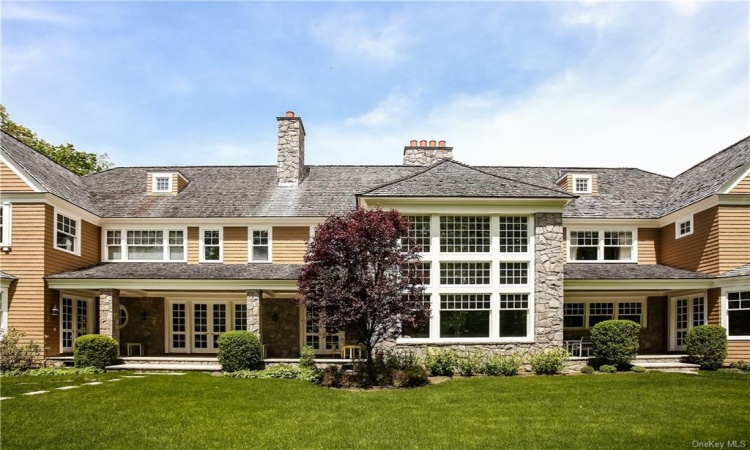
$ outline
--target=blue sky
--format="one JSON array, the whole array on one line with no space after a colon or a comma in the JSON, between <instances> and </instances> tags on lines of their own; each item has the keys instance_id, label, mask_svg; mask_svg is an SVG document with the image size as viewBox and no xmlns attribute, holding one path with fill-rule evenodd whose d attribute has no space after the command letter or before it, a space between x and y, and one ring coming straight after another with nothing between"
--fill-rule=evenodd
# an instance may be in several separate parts
<instances>
[{"instance_id":1,"label":"blue sky","mask_svg":"<svg viewBox=\"0 0 750 450\"><path fill-rule=\"evenodd\" d=\"M637 167L673 176L750 133L749 91L750 13L747 2L662 2L640 3L610 2L349 3L163 2L2 2L2 101L13 119L54 143L72 142L78 149L108 154L115 165L275 164L276 117L291 109L302 117L307 131L306 160L309 164L401 164L403 146L413 139L443 139L453 146L455 159L469 164Z\"/></svg>"}]
</instances>

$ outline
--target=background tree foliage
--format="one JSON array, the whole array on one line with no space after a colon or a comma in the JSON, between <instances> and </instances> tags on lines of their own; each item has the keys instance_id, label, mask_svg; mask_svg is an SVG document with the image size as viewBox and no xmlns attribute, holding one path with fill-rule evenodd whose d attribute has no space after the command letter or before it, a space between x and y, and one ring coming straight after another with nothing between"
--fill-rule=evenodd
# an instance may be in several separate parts
<instances>
[{"instance_id":1,"label":"background tree foliage","mask_svg":"<svg viewBox=\"0 0 750 450\"><path fill-rule=\"evenodd\" d=\"M346 331L348 339L354 339L365 348L368 367L372 362L373 350L379 342L399 336L403 325L416 326L424 323L429 318L429 306L422 301L423 286L421 273L417 270L420 249L409 242L399 245L399 239L408 235L409 221L396 211L358 209L344 216L332 216L317 227L305 257L305 264L298 278L299 290L311 320L316 320L330 333Z\"/></svg>"},{"instance_id":2,"label":"background tree foliage","mask_svg":"<svg viewBox=\"0 0 750 450\"><path fill-rule=\"evenodd\" d=\"M42 154L70 170L78 175L84 175L108 169L113 166L106 153L100 155L92 153L76 150L74 146L70 143L58 145L53 145L38 137L35 132L25 127L14 122L10 119L4 106L0 104L0 129Z\"/></svg>"}]
</instances>

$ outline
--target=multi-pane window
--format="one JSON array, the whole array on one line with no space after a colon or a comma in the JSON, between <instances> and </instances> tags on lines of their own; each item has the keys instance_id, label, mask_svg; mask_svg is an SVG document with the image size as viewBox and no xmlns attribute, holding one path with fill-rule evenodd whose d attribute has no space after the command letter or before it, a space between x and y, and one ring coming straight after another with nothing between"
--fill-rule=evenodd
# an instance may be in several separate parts
<instances>
[{"instance_id":1,"label":"multi-pane window","mask_svg":"<svg viewBox=\"0 0 750 450\"><path fill-rule=\"evenodd\" d=\"M524 253L528 251L528 218L522 216L518 217L502 216L499 219L499 230L500 252Z\"/></svg>"},{"instance_id":2,"label":"multi-pane window","mask_svg":"<svg viewBox=\"0 0 750 450\"><path fill-rule=\"evenodd\" d=\"M589 327L592 327L598 323L607 320L612 320L614 311L613 303L609 302L596 302L589 304L589 314L588 323Z\"/></svg>"},{"instance_id":3,"label":"multi-pane window","mask_svg":"<svg viewBox=\"0 0 750 450\"><path fill-rule=\"evenodd\" d=\"M528 294L500 294L500 322L499 337L523 337L527 336L529 305Z\"/></svg>"},{"instance_id":4,"label":"multi-pane window","mask_svg":"<svg viewBox=\"0 0 750 450\"><path fill-rule=\"evenodd\" d=\"M490 216L440 216L440 252L452 253L459 252L465 253L490 252Z\"/></svg>"},{"instance_id":5,"label":"multi-pane window","mask_svg":"<svg viewBox=\"0 0 750 450\"><path fill-rule=\"evenodd\" d=\"M105 241L107 261L185 261L185 238L183 230L107 230Z\"/></svg>"},{"instance_id":6,"label":"multi-pane window","mask_svg":"<svg viewBox=\"0 0 750 450\"><path fill-rule=\"evenodd\" d=\"M405 324L402 327L401 333L402 337L407 338L429 338L429 317L427 317L422 321L413 325ZM422 301L428 308L430 304L430 295L422 295ZM408 301L407 297L404 297L406 302Z\"/></svg>"},{"instance_id":7,"label":"multi-pane window","mask_svg":"<svg viewBox=\"0 0 750 450\"><path fill-rule=\"evenodd\" d=\"M617 315L619 320L630 320L639 324L642 324L642 302L620 302L618 305L618 313Z\"/></svg>"},{"instance_id":8,"label":"multi-pane window","mask_svg":"<svg viewBox=\"0 0 750 450\"><path fill-rule=\"evenodd\" d=\"M407 235L402 241L402 247L405 252L407 245L419 246L419 252L430 252L430 216L408 216L409 224Z\"/></svg>"},{"instance_id":9,"label":"multi-pane window","mask_svg":"<svg viewBox=\"0 0 750 450\"><path fill-rule=\"evenodd\" d=\"M234 304L234 330L247 330L247 304Z\"/></svg>"},{"instance_id":10,"label":"multi-pane window","mask_svg":"<svg viewBox=\"0 0 750 450\"><path fill-rule=\"evenodd\" d=\"M127 254L129 260L164 260L164 250L163 241L164 232L161 230L132 230L127 232Z\"/></svg>"},{"instance_id":11,"label":"multi-pane window","mask_svg":"<svg viewBox=\"0 0 750 450\"><path fill-rule=\"evenodd\" d=\"M440 338L468 338L472 337L485 338L489 337L491 307L490 294L440 294Z\"/></svg>"},{"instance_id":12,"label":"multi-pane window","mask_svg":"<svg viewBox=\"0 0 750 450\"><path fill-rule=\"evenodd\" d=\"M501 285L528 284L528 263L524 262L500 262L499 264L500 276L499 281Z\"/></svg>"},{"instance_id":13,"label":"multi-pane window","mask_svg":"<svg viewBox=\"0 0 750 450\"><path fill-rule=\"evenodd\" d=\"M685 219L677 221L675 228L676 234L676 238L679 238L693 234L694 230L693 219L694 218L690 217Z\"/></svg>"},{"instance_id":14,"label":"multi-pane window","mask_svg":"<svg viewBox=\"0 0 750 450\"><path fill-rule=\"evenodd\" d=\"M108 230L106 234L107 259L111 260L122 260L122 232L119 230Z\"/></svg>"},{"instance_id":15,"label":"multi-pane window","mask_svg":"<svg viewBox=\"0 0 750 450\"><path fill-rule=\"evenodd\" d=\"M589 177L574 177L574 193L587 193L591 192L591 188L590 183L591 181Z\"/></svg>"},{"instance_id":16,"label":"multi-pane window","mask_svg":"<svg viewBox=\"0 0 750 450\"><path fill-rule=\"evenodd\" d=\"M409 275L415 275L417 282L422 284L427 285L431 284L431 262L418 262L414 263L407 264L405 270L408 271Z\"/></svg>"},{"instance_id":17,"label":"multi-pane window","mask_svg":"<svg viewBox=\"0 0 750 450\"><path fill-rule=\"evenodd\" d=\"M183 231L179 230L170 230L169 233L169 259L175 261L179 261L184 260L185 253L184 244L184 235Z\"/></svg>"},{"instance_id":18,"label":"multi-pane window","mask_svg":"<svg viewBox=\"0 0 750 450\"><path fill-rule=\"evenodd\" d=\"M199 349L208 349L208 304L202 303L195 303L193 310L193 320L194 348Z\"/></svg>"},{"instance_id":19,"label":"multi-pane window","mask_svg":"<svg viewBox=\"0 0 750 450\"><path fill-rule=\"evenodd\" d=\"M486 285L490 284L490 268L491 264L488 262L440 262L440 285Z\"/></svg>"},{"instance_id":20,"label":"multi-pane window","mask_svg":"<svg viewBox=\"0 0 750 450\"><path fill-rule=\"evenodd\" d=\"M202 240L203 246L202 261L221 261L221 234L220 230L203 230L203 242Z\"/></svg>"},{"instance_id":21,"label":"multi-pane window","mask_svg":"<svg viewBox=\"0 0 750 450\"><path fill-rule=\"evenodd\" d=\"M606 231L599 230L595 231L571 231L569 237L569 261L631 261L635 260L635 256L634 247L636 239L633 231Z\"/></svg>"},{"instance_id":22,"label":"multi-pane window","mask_svg":"<svg viewBox=\"0 0 750 450\"><path fill-rule=\"evenodd\" d=\"M750 291L741 291L739 292L729 292L727 296L728 304L727 302L728 336L750 336Z\"/></svg>"},{"instance_id":23,"label":"multi-pane window","mask_svg":"<svg viewBox=\"0 0 750 450\"><path fill-rule=\"evenodd\" d=\"M212 335L213 337L212 342L213 340L212 348L217 349L218 347L218 339L223 333L227 331L226 305L222 303L216 303L212 305L213 314Z\"/></svg>"},{"instance_id":24,"label":"multi-pane window","mask_svg":"<svg viewBox=\"0 0 750 450\"><path fill-rule=\"evenodd\" d=\"M564 303L564 328L584 328L585 303Z\"/></svg>"},{"instance_id":25,"label":"multi-pane window","mask_svg":"<svg viewBox=\"0 0 750 450\"><path fill-rule=\"evenodd\" d=\"M269 249L270 245L269 232L268 230L252 230L251 236L251 261L260 262L265 262L270 260L270 253Z\"/></svg>"},{"instance_id":26,"label":"multi-pane window","mask_svg":"<svg viewBox=\"0 0 750 450\"><path fill-rule=\"evenodd\" d=\"M171 177L163 176L155 176L155 192L171 192Z\"/></svg>"},{"instance_id":27,"label":"multi-pane window","mask_svg":"<svg viewBox=\"0 0 750 450\"><path fill-rule=\"evenodd\" d=\"M704 325L706 321L705 300L703 297L695 297L692 304L693 312L692 311L693 324L692 322L693 327L697 326Z\"/></svg>"},{"instance_id":28,"label":"multi-pane window","mask_svg":"<svg viewBox=\"0 0 750 450\"><path fill-rule=\"evenodd\" d=\"M76 245L78 237L78 221L58 213L56 216L56 248L71 252L76 252Z\"/></svg>"},{"instance_id":29,"label":"multi-pane window","mask_svg":"<svg viewBox=\"0 0 750 450\"><path fill-rule=\"evenodd\" d=\"M3 202L0 206L0 246L6 247L11 244L11 232L10 234L11 211L10 202Z\"/></svg>"}]
</instances>

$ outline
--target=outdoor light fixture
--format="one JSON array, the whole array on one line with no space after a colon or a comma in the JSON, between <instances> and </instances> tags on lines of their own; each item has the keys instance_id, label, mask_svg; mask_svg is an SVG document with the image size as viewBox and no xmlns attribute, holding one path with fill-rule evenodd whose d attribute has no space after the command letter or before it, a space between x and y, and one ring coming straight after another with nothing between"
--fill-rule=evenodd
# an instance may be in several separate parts
<instances>
[{"instance_id":1,"label":"outdoor light fixture","mask_svg":"<svg viewBox=\"0 0 750 450\"><path fill-rule=\"evenodd\" d=\"M50 313L52 317L57 317L59 313L59 310L57 305L56 304L52 306Z\"/></svg>"}]
</instances>

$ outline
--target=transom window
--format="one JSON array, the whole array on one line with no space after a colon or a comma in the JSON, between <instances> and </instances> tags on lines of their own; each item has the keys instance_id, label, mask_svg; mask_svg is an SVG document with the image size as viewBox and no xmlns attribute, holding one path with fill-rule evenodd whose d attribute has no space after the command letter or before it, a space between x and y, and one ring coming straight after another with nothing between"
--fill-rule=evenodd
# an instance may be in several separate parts
<instances>
[{"instance_id":1,"label":"transom window","mask_svg":"<svg viewBox=\"0 0 750 450\"><path fill-rule=\"evenodd\" d=\"M499 230L500 252L524 253L528 251L528 218L523 216L518 217L502 216L499 219Z\"/></svg>"},{"instance_id":2,"label":"transom window","mask_svg":"<svg viewBox=\"0 0 750 450\"><path fill-rule=\"evenodd\" d=\"M728 336L742 336L746 337L750 336L750 291L742 291L738 292L728 292L727 299Z\"/></svg>"},{"instance_id":3,"label":"transom window","mask_svg":"<svg viewBox=\"0 0 750 450\"><path fill-rule=\"evenodd\" d=\"M488 262L441 262L440 267L440 285L486 285L490 284L490 268L491 264Z\"/></svg>"},{"instance_id":4,"label":"transom window","mask_svg":"<svg viewBox=\"0 0 750 450\"><path fill-rule=\"evenodd\" d=\"M529 307L528 294L500 294L500 322L499 337L527 337L528 317Z\"/></svg>"},{"instance_id":5,"label":"transom window","mask_svg":"<svg viewBox=\"0 0 750 450\"><path fill-rule=\"evenodd\" d=\"M500 279L499 281L501 285L516 284L528 284L528 263L524 262L500 262L499 265L500 275Z\"/></svg>"},{"instance_id":6,"label":"transom window","mask_svg":"<svg viewBox=\"0 0 750 450\"><path fill-rule=\"evenodd\" d=\"M216 229L214 230L202 230L202 262L216 262L221 261L222 257L221 247L222 235L221 230Z\"/></svg>"},{"instance_id":7,"label":"transom window","mask_svg":"<svg viewBox=\"0 0 750 450\"><path fill-rule=\"evenodd\" d=\"M458 252L467 253L490 252L490 216L440 216L440 251L449 253Z\"/></svg>"},{"instance_id":8,"label":"transom window","mask_svg":"<svg viewBox=\"0 0 750 450\"><path fill-rule=\"evenodd\" d=\"M11 207L9 202L3 202L0 206L0 246L5 247L10 246L11 242L11 234L10 230L11 216Z\"/></svg>"},{"instance_id":9,"label":"transom window","mask_svg":"<svg viewBox=\"0 0 750 450\"><path fill-rule=\"evenodd\" d=\"M185 261L185 245L184 230L107 230L105 242L106 246L106 258L110 261Z\"/></svg>"},{"instance_id":10,"label":"transom window","mask_svg":"<svg viewBox=\"0 0 750 450\"><path fill-rule=\"evenodd\" d=\"M405 252L407 249L406 247L409 242L413 245L420 247L420 251L425 253L430 252L430 224L431 220L430 216L408 216L409 224L409 229L407 233L406 239L404 239L402 247Z\"/></svg>"},{"instance_id":11,"label":"transom window","mask_svg":"<svg viewBox=\"0 0 750 450\"><path fill-rule=\"evenodd\" d=\"M569 261L635 261L635 254L634 247L636 239L634 231L607 231L603 230L589 231L576 231L574 230L569 232Z\"/></svg>"},{"instance_id":12,"label":"transom window","mask_svg":"<svg viewBox=\"0 0 750 450\"><path fill-rule=\"evenodd\" d=\"M251 230L250 260L254 262L266 262L270 261L270 234L269 230Z\"/></svg>"},{"instance_id":13,"label":"transom window","mask_svg":"<svg viewBox=\"0 0 750 450\"><path fill-rule=\"evenodd\" d=\"M56 235L55 244L56 248L76 254L78 241L78 221L62 214L58 213L56 215Z\"/></svg>"},{"instance_id":14,"label":"transom window","mask_svg":"<svg viewBox=\"0 0 750 450\"><path fill-rule=\"evenodd\" d=\"M490 321L490 294L442 294L440 297L441 301L440 310L440 337L445 338L489 337Z\"/></svg>"},{"instance_id":15,"label":"transom window","mask_svg":"<svg viewBox=\"0 0 750 450\"><path fill-rule=\"evenodd\" d=\"M676 238L681 238L693 234L694 231L693 218L691 215L691 217L685 218L677 221L675 226Z\"/></svg>"}]
</instances>

